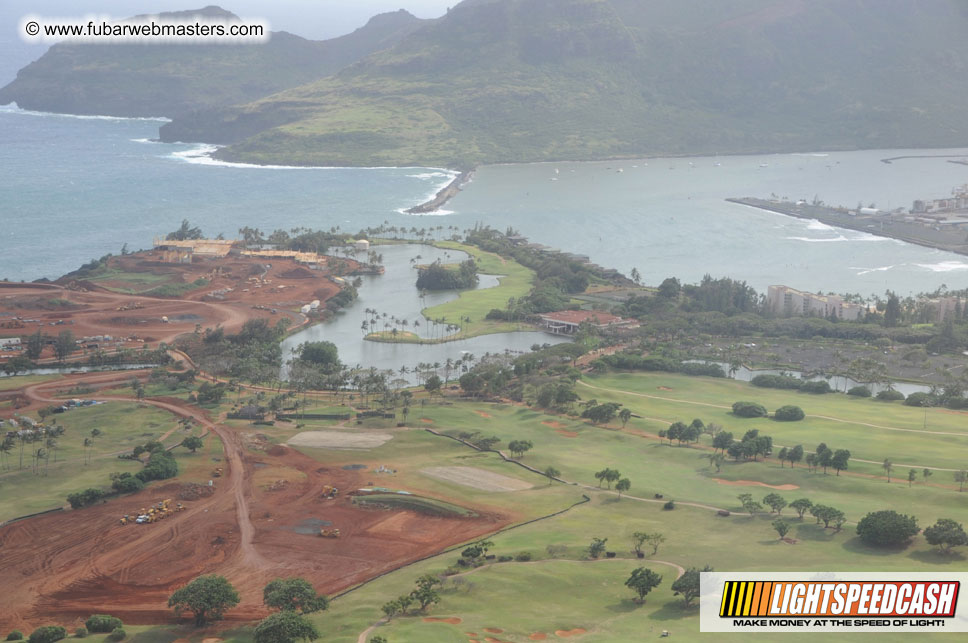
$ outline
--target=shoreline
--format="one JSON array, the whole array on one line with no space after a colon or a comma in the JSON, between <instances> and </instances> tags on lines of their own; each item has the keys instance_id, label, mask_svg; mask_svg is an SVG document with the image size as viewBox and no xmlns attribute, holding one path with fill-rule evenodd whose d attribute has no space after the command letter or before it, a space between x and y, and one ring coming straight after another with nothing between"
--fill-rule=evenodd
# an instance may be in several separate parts
<instances>
[{"instance_id":1,"label":"shoreline","mask_svg":"<svg viewBox=\"0 0 968 643\"><path fill-rule=\"evenodd\" d=\"M968 245L964 241L963 234L947 235L952 238L929 238L945 234L922 225L903 222L885 221L883 216L876 219L872 217L859 215L854 216L823 206L796 205L792 202L776 202L750 197L730 197L724 201L805 220L815 220L835 228L846 229L960 255L968 255ZM952 243L959 238L963 243ZM913 233L923 233L923 237Z\"/></svg>"},{"instance_id":2,"label":"shoreline","mask_svg":"<svg viewBox=\"0 0 968 643\"><path fill-rule=\"evenodd\" d=\"M460 172L451 182L439 190L433 198L423 203L404 210L405 214L427 214L438 210L459 193L462 189L473 177L474 169Z\"/></svg>"}]
</instances>

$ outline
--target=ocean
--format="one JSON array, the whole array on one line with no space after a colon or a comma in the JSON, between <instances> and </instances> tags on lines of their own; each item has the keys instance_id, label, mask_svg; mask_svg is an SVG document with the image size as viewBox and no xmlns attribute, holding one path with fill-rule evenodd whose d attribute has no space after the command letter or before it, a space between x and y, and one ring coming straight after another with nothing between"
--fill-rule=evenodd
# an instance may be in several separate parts
<instances>
[{"instance_id":1,"label":"ocean","mask_svg":"<svg viewBox=\"0 0 968 643\"><path fill-rule=\"evenodd\" d=\"M539 243L588 256L595 262L627 272L637 267L646 283L656 284L669 275L691 283L708 274L744 280L762 292L769 284L784 284L801 289L872 294L891 289L903 294L968 286L968 257L796 219L724 202L727 197L776 195L850 206L874 203L881 209L909 207L915 198L941 198L968 179L968 167L936 159L908 159L885 165L879 159L908 154L968 154L968 150L895 150L489 166L478 169L471 184L440 213L420 216L404 214L404 209L425 200L454 176L450 171L430 168L271 168L225 164L208 158L209 145L154 143L160 121L42 114L0 106L0 205L4 225L0 229L0 277L18 280L56 277L106 253L145 248L187 218L207 234L234 237L243 225L268 231L302 226L351 231L377 225L468 228L483 223L502 230L512 227Z\"/></svg>"}]
</instances>

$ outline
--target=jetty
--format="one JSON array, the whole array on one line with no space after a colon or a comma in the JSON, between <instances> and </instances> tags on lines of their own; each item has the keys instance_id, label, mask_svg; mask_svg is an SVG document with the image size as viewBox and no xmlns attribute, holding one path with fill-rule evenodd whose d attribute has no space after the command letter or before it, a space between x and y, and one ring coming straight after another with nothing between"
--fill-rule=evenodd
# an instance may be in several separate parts
<instances>
[{"instance_id":1,"label":"jetty","mask_svg":"<svg viewBox=\"0 0 968 643\"><path fill-rule=\"evenodd\" d=\"M436 211L445 205L448 201L459 193L464 185L472 178L473 170L460 172L453 180L440 190L436 194L432 199L426 202L408 209L405 212L409 214L424 214Z\"/></svg>"}]
</instances>

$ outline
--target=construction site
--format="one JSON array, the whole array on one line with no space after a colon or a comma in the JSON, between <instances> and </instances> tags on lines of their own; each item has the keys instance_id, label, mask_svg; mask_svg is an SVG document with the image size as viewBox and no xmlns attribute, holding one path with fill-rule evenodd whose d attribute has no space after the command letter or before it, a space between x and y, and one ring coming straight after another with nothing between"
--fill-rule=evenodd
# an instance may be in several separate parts
<instances>
[{"instance_id":1,"label":"construction site","mask_svg":"<svg viewBox=\"0 0 968 643\"><path fill-rule=\"evenodd\" d=\"M205 471L207 479L180 478L151 486L140 492L73 512L58 512L10 523L0 528L0 584L18 589L5 595L0 628L33 628L51 620L79 623L93 613L108 612L134 624L170 623L173 615L166 602L174 590L201 574L215 573L226 576L239 591L243 601L227 615L228 622L246 622L266 616L261 589L272 578L301 575L321 592L330 595L452 545L495 531L515 519L490 507L476 507L466 515L434 515L386 504L375 508L354 504L355 491L366 488L374 475L358 465L360 453L347 452L346 461L320 462L289 446L266 443L255 449L239 430L216 422L203 410L171 397L142 401L199 423L221 440L223 452L218 465ZM79 374L23 387L16 392L40 407L81 383L105 392L93 394L99 400L127 399L108 390L133 376L145 377L147 372Z\"/></svg>"},{"instance_id":2,"label":"construction site","mask_svg":"<svg viewBox=\"0 0 968 643\"><path fill-rule=\"evenodd\" d=\"M325 304L345 283L341 276L358 269L360 264L348 259L334 260L311 253L283 251L241 251L229 254L230 242L214 245L216 252L186 250L188 261L171 261L178 247L164 246L148 251L109 258L103 268L85 277L68 276L51 283L24 283L0 282L0 337L23 338L39 331L51 338L69 329L77 341L79 357L89 350L131 349L171 341L179 335L201 328L221 326L230 332L238 330L247 320L262 318L272 321L287 317L293 329L325 314ZM20 343L0 351L0 365L19 353ZM52 361L54 354L52 338L42 357ZM170 244L195 242L165 242Z\"/></svg>"}]
</instances>

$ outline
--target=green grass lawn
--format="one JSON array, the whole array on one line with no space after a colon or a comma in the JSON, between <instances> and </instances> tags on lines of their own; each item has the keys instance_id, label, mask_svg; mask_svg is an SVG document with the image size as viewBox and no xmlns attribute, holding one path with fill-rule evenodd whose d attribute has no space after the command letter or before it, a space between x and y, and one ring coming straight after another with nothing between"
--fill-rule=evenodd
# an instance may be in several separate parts
<instances>
[{"instance_id":1,"label":"green grass lawn","mask_svg":"<svg viewBox=\"0 0 968 643\"><path fill-rule=\"evenodd\" d=\"M0 378L0 391L13 390L29 385L61 378L62 376L57 373L52 375L22 375L14 377L6 377Z\"/></svg>"},{"instance_id":2,"label":"green grass lawn","mask_svg":"<svg viewBox=\"0 0 968 643\"><path fill-rule=\"evenodd\" d=\"M471 337L486 334L531 329L516 323L485 320L487 313L494 308L505 309L509 298L519 298L531 291L535 272L512 260L503 258L496 254L484 251L476 247L449 241L434 242L437 247L462 251L472 255L478 266L479 272L486 274L501 275L499 285L491 288L461 291L457 299L423 310L422 314L429 319L442 319L447 323L461 325L461 319L470 318L470 322L463 322L463 331L446 339L450 340Z\"/></svg>"},{"instance_id":3,"label":"green grass lawn","mask_svg":"<svg viewBox=\"0 0 968 643\"><path fill-rule=\"evenodd\" d=\"M37 443L24 445L22 470L20 466L20 447L19 440L4 462L9 468L0 472L0 521L65 505L67 494L91 487L109 487L108 474L115 471L133 473L141 469L140 463L117 458L117 454L129 451L136 445L158 439L167 432L176 429L164 442L168 445L179 442L190 434L179 427L173 415L151 406L139 407L136 403L113 402L81 408L53 416L51 420L67 429L57 440L57 447L47 462L40 460L35 473L30 455L43 445ZM83 443L95 427L102 432L86 450ZM175 451L179 460L189 456L187 451L180 449ZM221 443L216 439L206 439L206 446L215 442L221 450Z\"/></svg>"},{"instance_id":4,"label":"green grass lawn","mask_svg":"<svg viewBox=\"0 0 968 643\"><path fill-rule=\"evenodd\" d=\"M579 419L550 415L522 406L450 399L412 408L407 428L379 418L335 428L332 422L312 420L256 427L244 422L229 423L282 443L300 431L326 428L351 433L379 429L393 438L371 450L299 449L325 466L367 465L366 484L403 490L477 511L503 513L516 524L567 509L563 514L506 530L491 537L496 556L530 553L532 562L492 563L445 581L440 603L425 613L398 617L374 631L392 641L449 642L484 641L487 636L514 643L525 643L538 631L557 641L556 630L586 629L587 633L569 640L598 643L652 640L668 629L676 640L747 641L746 635L700 635L696 608L686 609L670 589L677 568L710 565L719 571L954 571L966 568L966 551L943 557L920 536L904 549L883 551L860 542L852 525L869 511L890 508L917 516L922 529L942 516L968 523L968 495L935 484L951 484L951 473L938 471L926 485L855 476L811 473L803 466L781 468L774 457L761 462L725 463L717 474L704 457L709 450L694 446L673 446L648 436L675 419L718 421L738 436L754 425L781 443L800 441L810 450L821 440L836 448L849 447L856 458L909 460L933 467L958 461L967 432L960 415L929 409L927 428L957 434L951 436L898 432L870 426L922 429L923 410L836 395L816 396L761 389L733 381L662 374L620 374L585 378L597 390L579 385L581 397L620 401L638 414L623 430L619 422L599 428ZM352 643L382 616L381 605L412 589L414 580L423 573L441 573L459 558L456 550L393 572L334 600L328 611L312 616L326 642ZM819 527L809 515L801 522L789 508L783 511L795 543L780 542L770 524L775 516L742 514L737 495L748 491L759 501L771 488L723 485L716 479L798 486L779 493L789 501L802 497L842 509L850 522L839 532ZM590 489L549 481L517 465L424 430L428 428L449 433L472 431L501 438L500 449L513 439L528 439L535 445L520 461L539 470L554 465L566 480L594 486ZM534 485L522 491L493 493L434 478L422 471L430 466L465 466L513 477ZM806 409L808 420L797 423L737 419L722 408L739 399L757 400L771 409L794 402ZM642 565L664 576L662 584L639 606L623 583L632 569ZM169 643L175 638L188 638L194 643L212 634L184 628L162 627L138 630L139 643ZM633 482L629 495L619 499L612 491L595 489L594 473L607 466L618 469ZM656 554L639 561L632 554L633 532L661 532L666 538ZM200 454L180 456L186 471L203 473L221 453L219 441L210 439ZM616 560L584 561L592 537L605 538ZM219 635L227 641L251 642L252 628L235 626ZM851 462L849 472L880 473L879 466ZM424 621L424 616L461 618L459 625ZM848 634L827 636L831 641L856 640ZM900 634L881 634L888 641L902 641ZM662 509L668 498L676 501L675 510ZM731 510L729 517L716 515L718 506ZM816 419L817 415L841 418L846 422ZM548 545L564 548L552 558ZM375 473L381 464L396 472ZM585 493L591 501L575 505Z\"/></svg>"}]
</instances>

